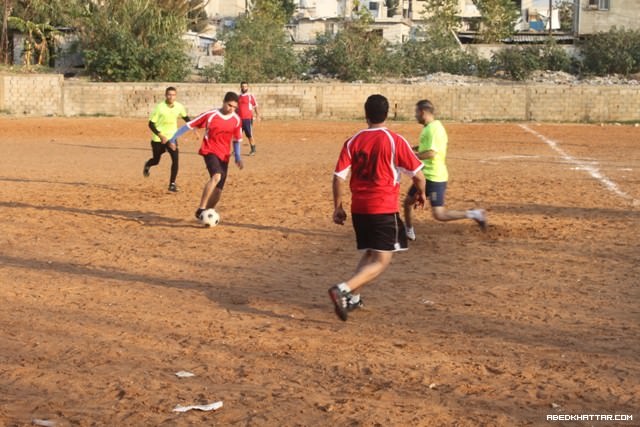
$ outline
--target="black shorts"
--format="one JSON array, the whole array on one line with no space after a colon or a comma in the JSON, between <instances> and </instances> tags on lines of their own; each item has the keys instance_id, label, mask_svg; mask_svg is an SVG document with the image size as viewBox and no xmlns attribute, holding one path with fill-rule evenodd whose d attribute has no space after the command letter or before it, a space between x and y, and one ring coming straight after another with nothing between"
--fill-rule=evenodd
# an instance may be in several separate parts
<instances>
[{"instance_id":1,"label":"black shorts","mask_svg":"<svg viewBox=\"0 0 640 427\"><path fill-rule=\"evenodd\" d=\"M353 213L352 218L353 226L356 234L357 248L361 250L388 251L393 252L407 250L408 244L404 225L398 213L386 214L357 214Z\"/></svg>"},{"instance_id":2,"label":"black shorts","mask_svg":"<svg viewBox=\"0 0 640 427\"><path fill-rule=\"evenodd\" d=\"M211 177L216 174L221 174L221 178L216 187L221 190L223 189L225 184L227 175L228 167L228 162L224 162L217 157L216 155L212 154L208 154L203 157L210 176Z\"/></svg>"},{"instance_id":3,"label":"black shorts","mask_svg":"<svg viewBox=\"0 0 640 427\"><path fill-rule=\"evenodd\" d=\"M427 180L426 183L426 194L431 206L433 207L444 206L445 197L447 182L435 182ZM417 192L417 188L413 184L408 193L408 197L414 197Z\"/></svg>"}]
</instances>

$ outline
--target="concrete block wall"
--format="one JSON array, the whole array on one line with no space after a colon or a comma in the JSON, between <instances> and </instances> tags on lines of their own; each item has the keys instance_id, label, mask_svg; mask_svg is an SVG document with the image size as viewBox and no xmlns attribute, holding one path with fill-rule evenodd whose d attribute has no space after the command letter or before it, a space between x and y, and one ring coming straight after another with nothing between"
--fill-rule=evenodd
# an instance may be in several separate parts
<instances>
[{"instance_id":1,"label":"concrete block wall","mask_svg":"<svg viewBox=\"0 0 640 427\"><path fill-rule=\"evenodd\" d=\"M435 103L440 118L461 121L475 121L492 120L570 122L593 121L640 121L640 87L623 85L599 86L583 86L504 84L489 84L460 86L427 84L293 84L253 84L251 88L259 102L262 116L267 119L322 119L341 120L364 119L363 103L370 94L381 93L389 98L391 119L412 120L416 101L426 98ZM169 86L178 87L178 100L185 105L190 116L219 107L226 91L239 91L238 84L151 83L96 83L67 80L58 75L0 75L0 112L15 115L46 116L50 115L69 116L89 116L148 117L154 106L164 99L164 89Z\"/></svg>"},{"instance_id":2,"label":"concrete block wall","mask_svg":"<svg viewBox=\"0 0 640 427\"><path fill-rule=\"evenodd\" d=\"M64 81L62 75L50 74L25 74L23 75L16 75L0 76L1 83L0 84L0 110L6 114L17 115L32 115L41 116L60 115L61 111L63 96L62 92Z\"/></svg>"}]
</instances>

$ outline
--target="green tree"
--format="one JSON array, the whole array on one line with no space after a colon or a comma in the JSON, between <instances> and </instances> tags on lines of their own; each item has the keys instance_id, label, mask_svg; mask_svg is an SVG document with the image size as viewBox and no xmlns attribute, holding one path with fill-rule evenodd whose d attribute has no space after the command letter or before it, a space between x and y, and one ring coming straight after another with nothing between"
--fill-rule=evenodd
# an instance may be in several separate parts
<instances>
[{"instance_id":1,"label":"green tree","mask_svg":"<svg viewBox=\"0 0 640 427\"><path fill-rule=\"evenodd\" d=\"M498 42L510 36L514 33L514 25L518 18L519 14L515 4L512 0L473 0L482 16L482 24L480 34L484 42L489 43L493 43Z\"/></svg>"},{"instance_id":2,"label":"green tree","mask_svg":"<svg viewBox=\"0 0 640 427\"><path fill-rule=\"evenodd\" d=\"M235 82L242 80L257 82L272 81L279 78L292 78L298 74L300 67L299 60L293 49L292 43L285 30L284 25L290 17L289 12L282 8L283 0L263 0L256 3L250 14L238 19L235 28L224 36L225 46L225 60L224 67L216 73L218 81Z\"/></svg>"},{"instance_id":3,"label":"green tree","mask_svg":"<svg viewBox=\"0 0 640 427\"><path fill-rule=\"evenodd\" d=\"M403 70L404 75L421 75L426 73L445 72L456 74L477 74L480 60L475 52L468 52L462 49L455 38L455 31L460 25L459 13L457 0L426 0L422 14L425 21L425 27L419 37L406 43L402 46Z\"/></svg>"},{"instance_id":4,"label":"green tree","mask_svg":"<svg viewBox=\"0 0 640 427\"><path fill-rule=\"evenodd\" d=\"M0 37L0 54L4 63L9 63L8 40L8 30L11 21L12 28L25 33L25 65L30 65L32 60L41 65L47 65L50 56L49 51L52 44L50 37L54 26L75 26L77 19L82 13L83 9L81 0L4 0L0 13L2 17L2 31Z\"/></svg>"},{"instance_id":5,"label":"green tree","mask_svg":"<svg viewBox=\"0 0 640 427\"><path fill-rule=\"evenodd\" d=\"M15 0L12 13L12 16L38 24L43 24L53 26L73 26L77 23L77 19L83 14L84 8L84 2L81 0Z\"/></svg>"},{"instance_id":6,"label":"green tree","mask_svg":"<svg viewBox=\"0 0 640 427\"><path fill-rule=\"evenodd\" d=\"M185 16L177 16L164 10L155 2L148 0L130 0L123 2L116 0L105 0L91 4L81 26L81 42L84 50L87 69L94 79L104 81L181 81L186 77L189 67L182 35L186 29L187 24Z\"/></svg>"},{"instance_id":7,"label":"green tree","mask_svg":"<svg viewBox=\"0 0 640 427\"><path fill-rule=\"evenodd\" d=\"M400 71L400 67L396 68L388 49L388 44L383 38L381 32L375 30L371 27L372 17L366 9L360 8L353 19L343 21L342 29L334 35L319 35L316 47L310 50L307 55L307 60L313 69L322 73L333 75L344 81L353 81L357 80L372 81L378 76Z\"/></svg>"},{"instance_id":8,"label":"green tree","mask_svg":"<svg viewBox=\"0 0 640 427\"><path fill-rule=\"evenodd\" d=\"M30 69L31 65L35 63L40 66L47 65L49 60L49 43L46 37L53 32L54 28L47 24L38 24L30 21L11 16L7 18L9 28L17 30L24 34L23 59L23 63L26 68Z\"/></svg>"},{"instance_id":9,"label":"green tree","mask_svg":"<svg viewBox=\"0 0 640 427\"><path fill-rule=\"evenodd\" d=\"M158 0L157 5L167 13L180 17L185 17L188 21L188 28L197 32L202 30L207 24L207 16L205 10L208 0Z\"/></svg>"},{"instance_id":10,"label":"green tree","mask_svg":"<svg viewBox=\"0 0 640 427\"><path fill-rule=\"evenodd\" d=\"M430 41L438 43L438 46L448 46L455 42L453 35L453 31L457 30L460 24L459 9L457 0L426 0L422 14L425 20L426 26L426 33Z\"/></svg>"},{"instance_id":11,"label":"green tree","mask_svg":"<svg viewBox=\"0 0 640 427\"><path fill-rule=\"evenodd\" d=\"M257 0L250 11L251 14L264 15L269 16L277 22L283 24L287 23L292 17L296 7L296 5L293 0Z\"/></svg>"}]
</instances>

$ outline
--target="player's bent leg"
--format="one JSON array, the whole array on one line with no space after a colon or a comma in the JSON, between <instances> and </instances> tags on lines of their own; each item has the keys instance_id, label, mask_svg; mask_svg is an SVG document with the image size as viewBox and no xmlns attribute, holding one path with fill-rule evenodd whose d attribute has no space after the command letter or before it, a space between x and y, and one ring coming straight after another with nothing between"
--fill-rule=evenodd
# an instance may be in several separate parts
<instances>
[{"instance_id":1,"label":"player's bent leg","mask_svg":"<svg viewBox=\"0 0 640 427\"><path fill-rule=\"evenodd\" d=\"M207 203L207 209L215 209L216 206L220 200L222 192L222 189L216 187L210 197Z\"/></svg>"},{"instance_id":2,"label":"player's bent leg","mask_svg":"<svg viewBox=\"0 0 640 427\"><path fill-rule=\"evenodd\" d=\"M177 146L175 150L168 150L171 157L172 163L171 167L171 171L169 187L169 191L177 192L176 180L178 175L179 165L179 151Z\"/></svg>"},{"instance_id":3,"label":"player's bent leg","mask_svg":"<svg viewBox=\"0 0 640 427\"><path fill-rule=\"evenodd\" d=\"M412 212L414 208L415 199L413 196L407 195L404 200L403 205L405 225L405 233L408 239L414 241L416 238L415 231L412 224Z\"/></svg>"},{"instance_id":4,"label":"player's bent leg","mask_svg":"<svg viewBox=\"0 0 640 427\"><path fill-rule=\"evenodd\" d=\"M145 163L143 171L143 176L147 178L150 174L150 167L160 164L161 157L165 150L165 146L158 142L151 141L152 155L153 157L151 158Z\"/></svg>"},{"instance_id":5,"label":"player's bent leg","mask_svg":"<svg viewBox=\"0 0 640 427\"><path fill-rule=\"evenodd\" d=\"M451 210L446 209L444 206L432 206L432 214L434 218L439 221L444 221L442 222L458 220L467 218L465 211Z\"/></svg>"},{"instance_id":6,"label":"player's bent leg","mask_svg":"<svg viewBox=\"0 0 640 427\"><path fill-rule=\"evenodd\" d=\"M212 175L208 182L205 184L201 198L199 208L202 209L206 209L210 199L216 187L220 181L222 176L220 173L217 173Z\"/></svg>"},{"instance_id":7,"label":"player's bent leg","mask_svg":"<svg viewBox=\"0 0 640 427\"><path fill-rule=\"evenodd\" d=\"M359 294L354 292L361 286L373 280L381 274L388 266L394 253L390 252L381 252L366 250L359 263L355 275L346 282L331 287L328 291L330 297L334 305L336 315L343 321L347 320L349 312L362 307L363 303Z\"/></svg>"},{"instance_id":8,"label":"player's bent leg","mask_svg":"<svg viewBox=\"0 0 640 427\"><path fill-rule=\"evenodd\" d=\"M353 292L362 286L372 281L385 271L389 265L393 256L393 252L389 251L371 251L369 250L365 252L359 264L361 267L356 271L355 275L346 282L349 289Z\"/></svg>"}]
</instances>

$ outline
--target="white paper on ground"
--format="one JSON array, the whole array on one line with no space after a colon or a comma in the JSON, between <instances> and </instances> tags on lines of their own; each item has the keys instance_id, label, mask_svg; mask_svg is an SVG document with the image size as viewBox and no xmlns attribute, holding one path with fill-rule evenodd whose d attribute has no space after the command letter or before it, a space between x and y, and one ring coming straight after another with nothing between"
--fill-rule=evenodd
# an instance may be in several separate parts
<instances>
[{"instance_id":1,"label":"white paper on ground","mask_svg":"<svg viewBox=\"0 0 640 427\"><path fill-rule=\"evenodd\" d=\"M33 419L32 422L32 424L39 426L48 427L54 427L56 424L56 422L51 420L39 419Z\"/></svg>"},{"instance_id":2,"label":"white paper on ground","mask_svg":"<svg viewBox=\"0 0 640 427\"><path fill-rule=\"evenodd\" d=\"M195 409L205 411L209 411L221 409L223 405L223 401L220 401L205 405L194 405L186 406L176 405L172 412L186 412L190 410Z\"/></svg>"},{"instance_id":3,"label":"white paper on ground","mask_svg":"<svg viewBox=\"0 0 640 427\"><path fill-rule=\"evenodd\" d=\"M180 371L174 374L177 375L175 376L182 378L190 377L194 377L196 375L192 373L187 371Z\"/></svg>"}]
</instances>

